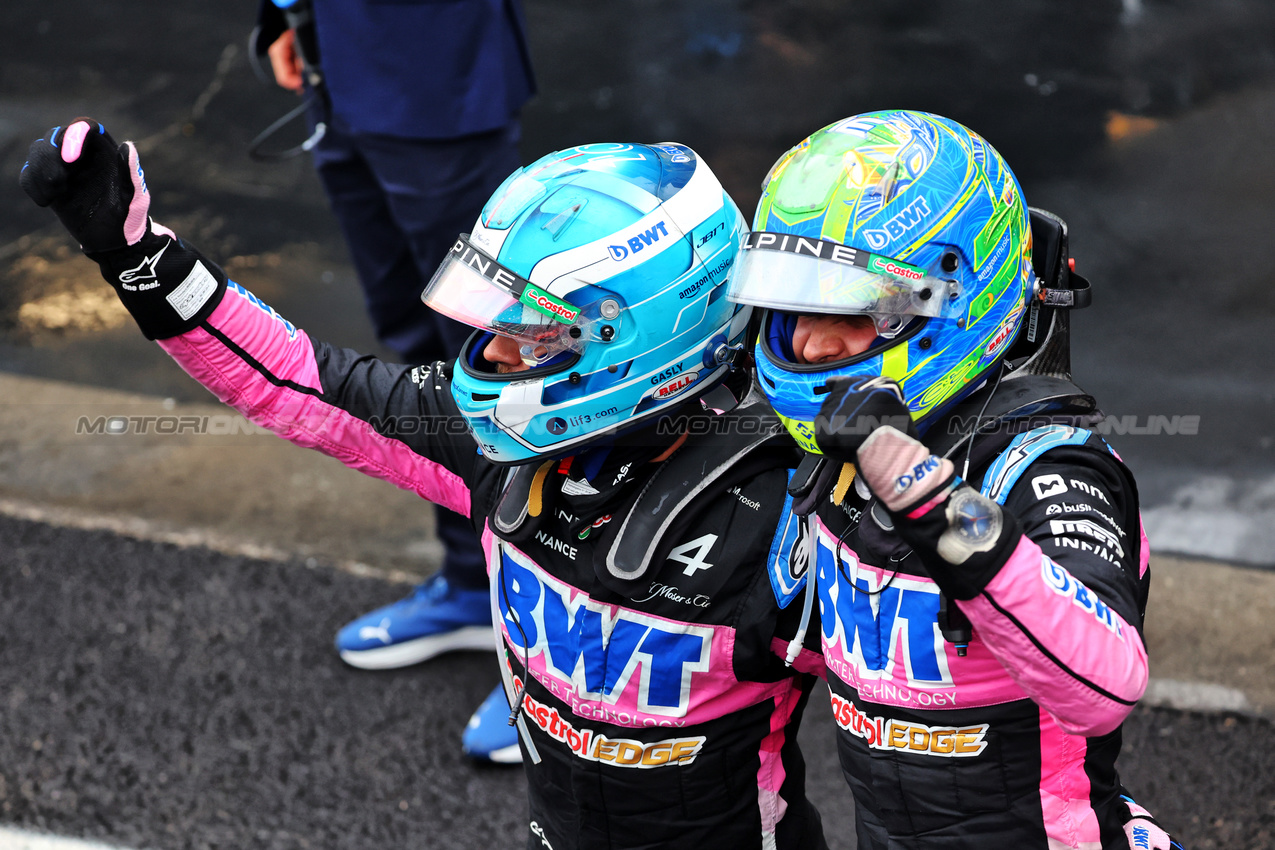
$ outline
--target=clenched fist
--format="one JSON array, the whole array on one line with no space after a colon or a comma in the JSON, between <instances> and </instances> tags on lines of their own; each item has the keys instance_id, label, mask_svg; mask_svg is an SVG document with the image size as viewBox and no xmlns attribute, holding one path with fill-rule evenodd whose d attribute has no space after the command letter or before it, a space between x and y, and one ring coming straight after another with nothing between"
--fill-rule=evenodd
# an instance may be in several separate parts
<instances>
[{"instance_id":1,"label":"clenched fist","mask_svg":"<svg viewBox=\"0 0 1275 850\"><path fill-rule=\"evenodd\" d=\"M134 143L117 144L100 124L82 117L64 128L56 127L31 144L19 183L39 206L52 208L88 257L98 263L104 278L111 284L146 336L151 339L169 338L193 329L215 309L226 287L226 278L222 270L149 217L150 197Z\"/></svg>"},{"instance_id":2,"label":"clenched fist","mask_svg":"<svg viewBox=\"0 0 1275 850\"><path fill-rule=\"evenodd\" d=\"M51 208L87 254L115 250L137 244L147 232L150 199L134 145L130 141L118 146L101 124L85 119L78 119L67 128L55 127L31 145L20 178L20 185L39 206Z\"/></svg>"},{"instance_id":3,"label":"clenched fist","mask_svg":"<svg viewBox=\"0 0 1275 850\"><path fill-rule=\"evenodd\" d=\"M837 460L854 463L859 447L879 428L889 426L910 435L915 435L916 431L899 385L888 377L869 377L839 378L829 381L827 393L815 422L816 443L822 453Z\"/></svg>"}]
</instances>

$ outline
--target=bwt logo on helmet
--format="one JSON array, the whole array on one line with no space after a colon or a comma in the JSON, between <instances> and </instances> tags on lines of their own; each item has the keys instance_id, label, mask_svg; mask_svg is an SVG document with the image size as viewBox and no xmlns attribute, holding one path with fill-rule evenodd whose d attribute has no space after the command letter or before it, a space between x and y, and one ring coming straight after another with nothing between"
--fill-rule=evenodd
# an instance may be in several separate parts
<instances>
[{"instance_id":1,"label":"bwt logo on helmet","mask_svg":"<svg viewBox=\"0 0 1275 850\"><path fill-rule=\"evenodd\" d=\"M635 235L627 240L627 245L609 245L608 249L613 259L617 261L622 261L631 253L636 253L658 241L661 235L668 236L666 221L661 221L652 227Z\"/></svg>"},{"instance_id":2,"label":"bwt logo on helmet","mask_svg":"<svg viewBox=\"0 0 1275 850\"><path fill-rule=\"evenodd\" d=\"M864 236L873 250L878 250L885 247L891 239L896 239L901 237L908 231L920 224L924 217L930 215L930 210L924 197L919 197L887 221L882 229L871 229L863 231Z\"/></svg>"}]
</instances>

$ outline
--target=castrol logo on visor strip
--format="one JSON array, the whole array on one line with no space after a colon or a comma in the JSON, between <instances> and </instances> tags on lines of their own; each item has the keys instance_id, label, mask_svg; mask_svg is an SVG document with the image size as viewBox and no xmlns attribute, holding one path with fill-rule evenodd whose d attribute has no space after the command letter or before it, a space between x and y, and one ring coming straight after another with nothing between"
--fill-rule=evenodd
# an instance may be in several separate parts
<instances>
[{"instance_id":1,"label":"castrol logo on visor strip","mask_svg":"<svg viewBox=\"0 0 1275 850\"><path fill-rule=\"evenodd\" d=\"M527 284L519 300L523 303L566 324L574 322L579 313L578 308L558 299L530 284Z\"/></svg>"},{"instance_id":2,"label":"castrol logo on visor strip","mask_svg":"<svg viewBox=\"0 0 1275 850\"><path fill-rule=\"evenodd\" d=\"M916 268L890 259L873 255L869 261L868 266L869 271L887 274L901 279L918 280L925 276L923 272Z\"/></svg>"},{"instance_id":3,"label":"castrol logo on visor strip","mask_svg":"<svg viewBox=\"0 0 1275 850\"><path fill-rule=\"evenodd\" d=\"M580 313L578 308L546 292L502 265L475 247L463 236L456 241L451 251L457 261L477 273L495 286L517 298L522 303L565 324L572 324Z\"/></svg>"}]
</instances>

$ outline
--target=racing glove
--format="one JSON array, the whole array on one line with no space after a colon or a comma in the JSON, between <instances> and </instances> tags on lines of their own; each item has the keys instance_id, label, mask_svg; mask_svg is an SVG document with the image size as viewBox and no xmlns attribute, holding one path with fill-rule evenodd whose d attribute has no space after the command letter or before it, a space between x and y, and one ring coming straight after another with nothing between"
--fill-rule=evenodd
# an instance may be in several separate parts
<instances>
[{"instance_id":1,"label":"racing glove","mask_svg":"<svg viewBox=\"0 0 1275 850\"><path fill-rule=\"evenodd\" d=\"M1122 795L1121 799L1125 802L1126 808L1116 808L1121 816L1130 848L1148 848L1148 850L1183 850L1182 845L1175 841L1148 812L1129 797Z\"/></svg>"},{"instance_id":2,"label":"racing glove","mask_svg":"<svg viewBox=\"0 0 1275 850\"><path fill-rule=\"evenodd\" d=\"M939 587L954 600L969 600L977 596L1011 556L1022 533L1018 520L956 476L952 461L932 455L920 441L890 426L874 430L857 450L858 467L867 485L889 513L897 534L911 546Z\"/></svg>"},{"instance_id":3,"label":"racing glove","mask_svg":"<svg viewBox=\"0 0 1275 850\"><path fill-rule=\"evenodd\" d=\"M150 197L133 142L118 145L99 123L80 117L65 128L55 127L32 144L18 182L38 206L51 207L89 259L93 259L148 339L162 339L186 333L208 317L220 302L228 281L223 271L172 233L149 219Z\"/></svg>"},{"instance_id":4,"label":"racing glove","mask_svg":"<svg viewBox=\"0 0 1275 850\"><path fill-rule=\"evenodd\" d=\"M826 456L844 462L855 462L858 449L876 429L888 425L915 437L916 431L899 385L891 379L881 376L833 379L828 385L829 391L821 405L815 424L815 443Z\"/></svg>"}]
</instances>

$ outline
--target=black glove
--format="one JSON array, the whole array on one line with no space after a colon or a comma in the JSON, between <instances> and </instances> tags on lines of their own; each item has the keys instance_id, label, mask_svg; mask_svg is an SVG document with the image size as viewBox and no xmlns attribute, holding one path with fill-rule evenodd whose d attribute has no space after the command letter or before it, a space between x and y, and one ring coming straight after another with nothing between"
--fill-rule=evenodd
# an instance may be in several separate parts
<instances>
[{"instance_id":1,"label":"black glove","mask_svg":"<svg viewBox=\"0 0 1275 850\"><path fill-rule=\"evenodd\" d=\"M880 376L832 379L828 385L830 391L821 405L815 424L815 441L821 452L837 461L854 463L859 448L877 428L889 426L915 437L916 431L899 385L893 380Z\"/></svg>"},{"instance_id":2,"label":"black glove","mask_svg":"<svg viewBox=\"0 0 1275 850\"><path fill-rule=\"evenodd\" d=\"M218 305L227 284L224 272L162 226L155 225L148 219L150 198L134 145L130 141L118 146L100 124L80 117L64 129L54 128L30 146L28 157L20 176L20 185L38 205L51 207L88 257L98 263L102 273L149 340L175 336L197 327Z\"/></svg>"}]
</instances>

